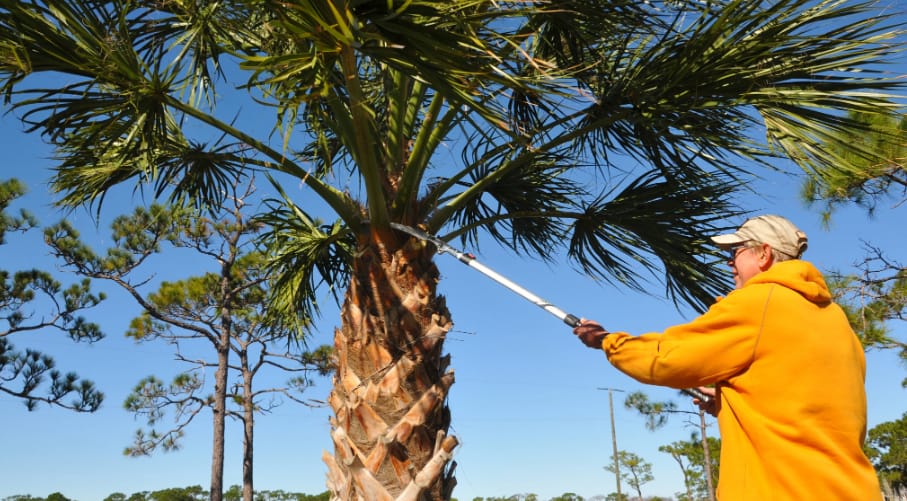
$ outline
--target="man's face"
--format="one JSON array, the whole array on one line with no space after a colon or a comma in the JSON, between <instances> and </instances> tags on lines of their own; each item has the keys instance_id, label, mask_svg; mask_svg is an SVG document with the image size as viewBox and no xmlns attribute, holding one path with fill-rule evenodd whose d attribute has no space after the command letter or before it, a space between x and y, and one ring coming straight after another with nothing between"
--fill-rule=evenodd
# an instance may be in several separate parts
<instances>
[{"instance_id":1,"label":"man's face","mask_svg":"<svg viewBox=\"0 0 907 501\"><path fill-rule=\"evenodd\" d=\"M729 249L728 264L732 269L736 289L741 288L750 279L764 270L764 257L766 249L764 245L760 246L753 242L745 242Z\"/></svg>"}]
</instances>

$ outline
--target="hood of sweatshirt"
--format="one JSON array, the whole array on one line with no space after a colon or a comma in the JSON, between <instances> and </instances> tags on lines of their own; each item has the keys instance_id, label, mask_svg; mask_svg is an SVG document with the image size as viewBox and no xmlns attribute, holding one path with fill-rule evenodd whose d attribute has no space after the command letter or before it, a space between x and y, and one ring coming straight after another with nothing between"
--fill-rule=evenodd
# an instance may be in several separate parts
<instances>
[{"instance_id":1,"label":"hood of sweatshirt","mask_svg":"<svg viewBox=\"0 0 907 501\"><path fill-rule=\"evenodd\" d=\"M800 260L791 260L777 263L767 270L756 275L747 282L744 287L754 284L778 284L797 292L810 301L817 304L823 304L831 302L831 294L823 277L817 268L809 262Z\"/></svg>"}]
</instances>

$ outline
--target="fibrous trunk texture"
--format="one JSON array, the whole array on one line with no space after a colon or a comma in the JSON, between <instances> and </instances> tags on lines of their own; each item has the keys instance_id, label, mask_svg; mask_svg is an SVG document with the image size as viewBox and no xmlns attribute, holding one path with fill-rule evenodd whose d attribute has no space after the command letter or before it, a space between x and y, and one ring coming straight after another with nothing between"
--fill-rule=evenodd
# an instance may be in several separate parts
<instances>
[{"instance_id":1,"label":"fibrous trunk texture","mask_svg":"<svg viewBox=\"0 0 907 501\"><path fill-rule=\"evenodd\" d=\"M457 444L456 438L447 435L450 417L446 402L449 389L454 381L454 373L448 370L449 356L442 355L443 341L452 324L443 298L435 293L439 274L432 260L432 253L420 241L411 241L405 247L391 250L382 244L367 246L354 262L354 275L342 309L342 327L335 331L336 374L329 400L335 414L331 420L334 455L323 454L328 468L327 483L334 500L418 501L450 499L454 485L452 453Z\"/></svg>"}]
</instances>

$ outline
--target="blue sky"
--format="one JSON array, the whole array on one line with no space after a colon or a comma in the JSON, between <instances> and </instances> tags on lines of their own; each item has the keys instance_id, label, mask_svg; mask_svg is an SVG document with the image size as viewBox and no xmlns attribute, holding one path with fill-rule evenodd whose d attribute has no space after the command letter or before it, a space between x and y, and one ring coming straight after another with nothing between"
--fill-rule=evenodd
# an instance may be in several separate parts
<instances>
[{"instance_id":1,"label":"blue sky","mask_svg":"<svg viewBox=\"0 0 907 501\"><path fill-rule=\"evenodd\" d=\"M462 442L456 453L458 486L454 495L461 500L533 492L545 499L570 491L587 497L614 491L614 478L602 468L611 461L611 435L607 393L601 387L647 392L653 400L674 399L682 410L694 407L671 390L641 385L609 367L602 353L583 347L560 321L448 256L437 257L443 278L438 292L445 294L456 326L446 345L458 378L448 401L452 410L452 431ZM28 413L20 401L0 396L4 453L0 455L0 498L16 494L45 495L57 491L80 501L99 501L112 492L132 492L208 483L210 468L210 420L206 414L189 428L182 451L134 459L121 454L136 429L145 425L121 408L126 395L141 378L154 373L166 380L185 367L175 364L171 348L163 343L136 344L122 336L130 319L141 311L124 293L99 282L110 298L88 314L109 336L94 345L74 344L55 331L19 334L10 339L17 349L38 348L54 356L60 368L94 380L107 395L103 408L94 414L78 414L45 406ZM563 264L515 259L489 245L476 254L481 262L571 313L600 321L608 329L639 333L657 331L692 318L692 311L678 311L667 300L595 283ZM864 240L888 250L895 259L905 260L904 206L884 205L873 219L857 208L837 211L830 228L823 228L818 215L798 202L799 181L776 173L754 185L756 195L743 201L749 211L786 214L810 236L810 248L805 257L823 270L846 270L861 257ZM288 403L256 421L255 488L316 493L325 491L323 450L331 451L327 410ZM643 487L643 494L668 496L683 489L681 473L671 457L656 450L659 446L688 438L694 429L682 415L672 418L666 427L654 433L645 430L643 418L623 408L623 394L614 393L618 448L638 454L654 465L655 480ZM26 207L46 226L62 218L49 204L50 196L43 183L49 178L50 150L34 136L25 135L13 115L0 116L1 178L17 177L27 183L31 193L13 208ZM900 384L907 372L892 352L868 352L869 427L900 417L907 409L907 395ZM12 235L0 250L2 269L57 268L36 231L24 237ZM120 190L105 210L103 221L96 230L88 214L78 211L69 217L98 249L109 246L108 221L132 209L127 190ZM228 423L225 485L240 484L241 431L237 423ZM155 279L178 278L197 271L186 256L169 257L154 263ZM313 343L329 343L339 317L334 308L326 307ZM326 379L305 395L322 400L331 388ZM904 324L892 326L901 340L907 338Z\"/></svg>"}]
</instances>

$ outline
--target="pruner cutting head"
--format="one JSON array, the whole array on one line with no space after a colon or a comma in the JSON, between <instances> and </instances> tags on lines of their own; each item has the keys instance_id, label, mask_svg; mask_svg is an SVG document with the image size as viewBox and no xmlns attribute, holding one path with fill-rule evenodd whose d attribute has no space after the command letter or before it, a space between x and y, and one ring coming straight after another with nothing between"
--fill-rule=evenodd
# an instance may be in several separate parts
<instances>
[{"instance_id":1,"label":"pruner cutting head","mask_svg":"<svg viewBox=\"0 0 907 501\"><path fill-rule=\"evenodd\" d=\"M433 235L413 227L390 221L389 226L395 230L403 232L420 240L432 243L437 249L437 253L449 252L453 249L441 239ZM368 225L372 223L368 220L364 220L361 224Z\"/></svg>"},{"instance_id":2,"label":"pruner cutting head","mask_svg":"<svg viewBox=\"0 0 907 501\"><path fill-rule=\"evenodd\" d=\"M398 223L392 222L390 226L397 230L408 234L424 241L432 243L436 248L438 254L448 253L456 257L463 262L467 259L475 259L474 255L457 250L436 236L415 228Z\"/></svg>"},{"instance_id":3,"label":"pruner cutting head","mask_svg":"<svg viewBox=\"0 0 907 501\"><path fill-rule=\"evenodd\" d=\"M405 225L399 223L391 222L390 225L393 229L406 233L419 239L433 243L438 249L438 253L442 252L442 247L446 247L448 245L439 238L418 229Z\"/></svg>"}]
</instances>

